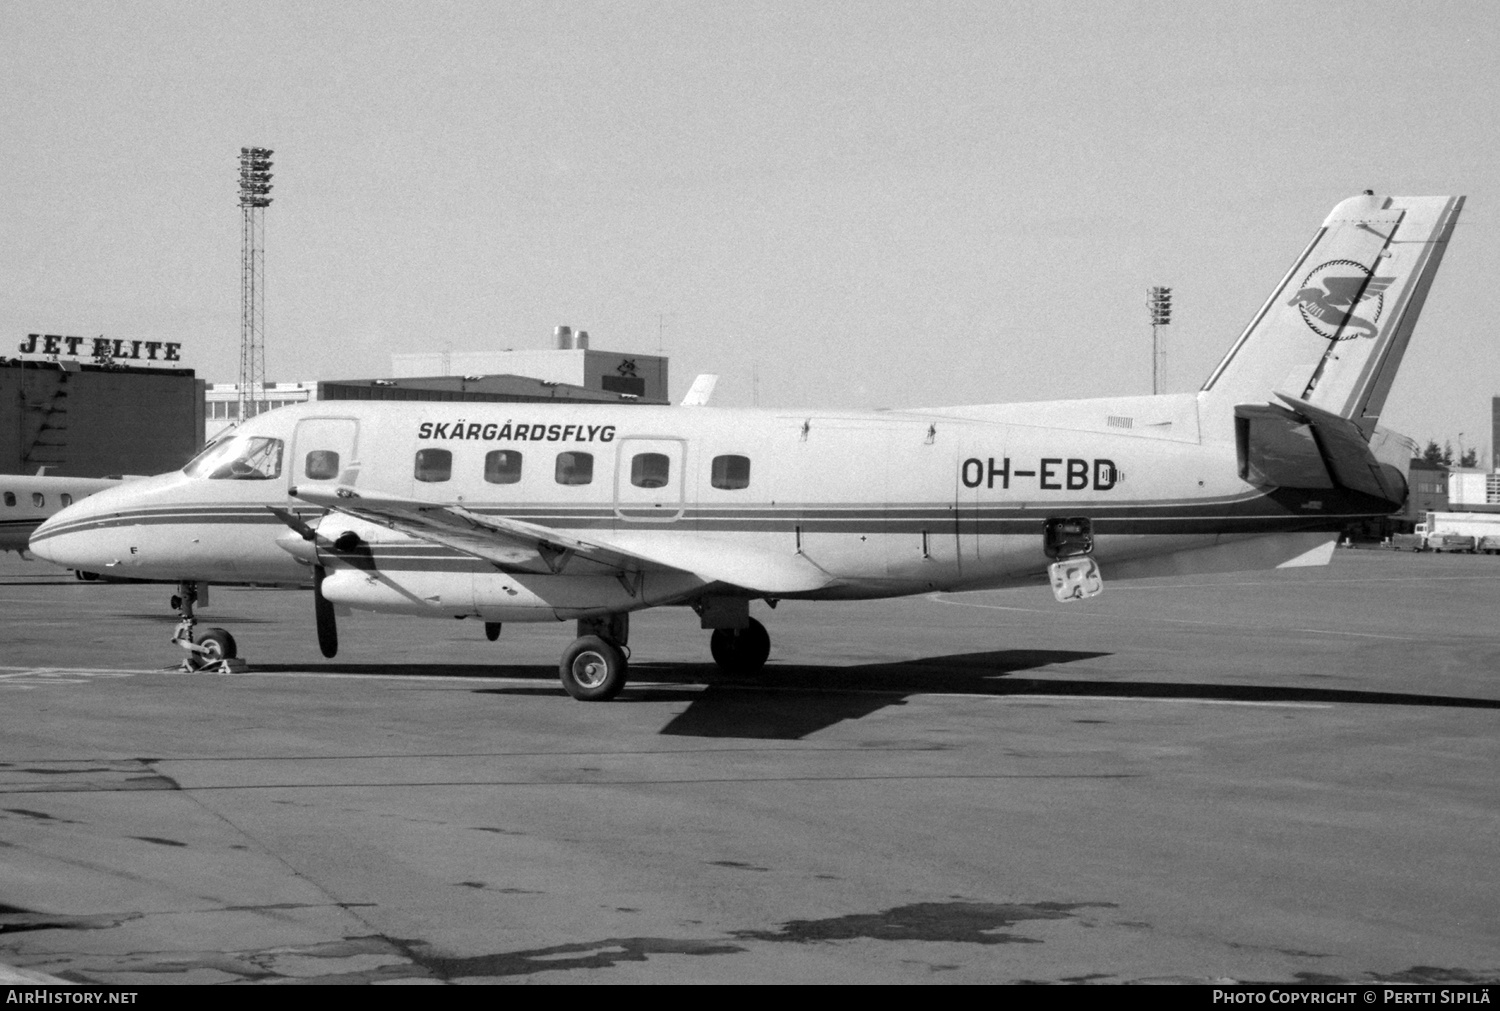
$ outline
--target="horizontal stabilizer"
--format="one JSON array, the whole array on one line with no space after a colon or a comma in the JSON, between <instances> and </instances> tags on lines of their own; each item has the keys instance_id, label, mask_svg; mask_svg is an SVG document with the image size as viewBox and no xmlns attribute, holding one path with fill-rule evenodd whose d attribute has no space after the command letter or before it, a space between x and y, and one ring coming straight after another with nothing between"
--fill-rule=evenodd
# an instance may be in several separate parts
<instances>
[{"instance_id":1,"label":"horizontal stabilizer","mask_svg":"<svg viewBox=\"0 0 1500 1011\"><path fill-rule=\"evenodd\" d=\"M1236 429L1240 477L1256 485L1304 489L1332 489L1334 485L1310 424L1286 408L1268 404L1242 404L1235 407Z\"/></svg>"},{"instance_id":2,"label":"horizontal stabilizer","mask_svg":"<svg viewBox=\"0 0 1500 1011\"><path fill-rule=\"evenodd\" d=\"M1398 469L1377 459L1362 429L1352 420L1283 394L1277 396L1308 421L1315 433L1320 450L1332 476L1339 486L1390 502L1397 508L1406 501L1407 494L1406 480Z\"/></svg>"},{"instance_id":3,"label":"horizontal stabilizer","mask_svg":"<svg viewBox=\"0 0 1500 1011\"><path fill-rule=\"evenodd\" d=\"M1250 483L1302 489L1326 489L1340 487L1391 503L1393 509L1406 500L1407 486L1401 467L1379 459L1356 422L1281 393L1285 408L1272 404L1242 404L1235 408L1235 433L1239 451L1239 475Z\"/></svg>"},{"instance_id":4,"label":"horizontal stabilizer","mask_svg":"<svg viewBox=\"0 0 1500 1011\"><path fill-rule=\"evenodd\" d=\"M1398 467L1378 459L1357 423L1287 395L1277 394L1288 406L1237 404L1235 414L1241 478L1255 484L1307 490L1341 488L1391 503L1394 509L1406 500L1406 480Z\"/></svg>"}]
</instances>

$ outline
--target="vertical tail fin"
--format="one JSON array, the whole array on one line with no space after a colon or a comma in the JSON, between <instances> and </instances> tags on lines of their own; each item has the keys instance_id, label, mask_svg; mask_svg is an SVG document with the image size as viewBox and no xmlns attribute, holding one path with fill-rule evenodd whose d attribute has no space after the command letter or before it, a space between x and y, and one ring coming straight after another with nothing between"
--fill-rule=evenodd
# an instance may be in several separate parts
<instances>
[{"instance_id":1,"label":"vertical tail fin","mask_svg":"<svg viewBox=\"0 0 1500 1011\"><path fill-rule=\"evenodd\" d=\"M1372 433L1464 202L1464 197L1385 197L1368 194L1340 202L1279 286L1204 385L1202 394L1204 418L1229 416L1238 404L1265 404L1280 396L1352 421L1367 439Z\"/></svg>"}]
</instances>

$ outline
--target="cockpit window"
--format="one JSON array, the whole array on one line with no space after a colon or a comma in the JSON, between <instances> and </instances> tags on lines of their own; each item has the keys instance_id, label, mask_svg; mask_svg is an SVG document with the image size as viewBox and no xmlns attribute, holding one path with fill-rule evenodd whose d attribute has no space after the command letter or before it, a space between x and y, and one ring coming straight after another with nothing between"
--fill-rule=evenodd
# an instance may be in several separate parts
<instances>
[{"instance_id":1,"label":"cockpit window","mask_svg":"<svg viewBox=\"0 0 1500 1011\"><path fill-rule=\"evenodd\" d=\"M217 449L222 447L232 439L231 435L221 435L206 443L183 469L187 471L195 465L198 461Z\"/></svg>"},{"instance_id":2,"label":"cockpit window","mask_svg":"<svg viewBox=\"0 0 1500 1011\"><path fill-rule=\"evenodd\" d=\"M187 476L215 480L270 480L281 476L283 440L254 436L238 436L209 446L184 468Z\"/></svg>"}]
</instances>

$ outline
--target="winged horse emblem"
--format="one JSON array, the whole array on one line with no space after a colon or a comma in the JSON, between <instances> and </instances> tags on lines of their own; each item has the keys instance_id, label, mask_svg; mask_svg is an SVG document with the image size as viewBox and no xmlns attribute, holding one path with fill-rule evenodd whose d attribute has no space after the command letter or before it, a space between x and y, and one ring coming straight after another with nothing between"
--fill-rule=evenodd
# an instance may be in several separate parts
<instances>
[{"instance_id":1,"label":"winged horse emblem","mask_svg":"<svg viewBox=\"0 0 1500 1011\"><path fill-rule=\"evenodd\" d=\"M1374 338L1378 332L1377 322L1383 307L1383 292L1397 279L1393 277L1353 276L1317 276L1330 266L1349 266L1361 269L1358 264L1346 261L1341 263L1326 264L1311 273L1302 287L1287 304L1298 307L1310 327L1327 338L1344 340L1359 336ZM1356 314L1367 303L1369 319Z\"/></svg>"}]
</instances>

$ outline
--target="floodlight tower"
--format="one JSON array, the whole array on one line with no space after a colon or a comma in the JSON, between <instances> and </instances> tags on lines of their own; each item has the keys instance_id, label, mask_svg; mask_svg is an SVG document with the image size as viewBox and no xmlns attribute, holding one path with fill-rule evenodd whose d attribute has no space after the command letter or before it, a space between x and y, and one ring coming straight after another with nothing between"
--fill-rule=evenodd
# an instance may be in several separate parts
<instances>
[{"instance_id":1,"label":"floodlight tower","mask_svg":"<svg viewBox=\"0 0 1500 1011\"><path fill-rule=\"evenodd\" d=\"M238 382L238 418L242 422L258 411L264 402L265 368L264 326L264 210L270 205L272 150L259 147L241 148L239 166L239 205L242 211L241 334Z\"/></svg>"},{"instance_id":2,"label":"floodlight tower","mask_svg":"<svg viewBox=\"0 0 1500 1011\"><path fill-rule=\"evenodd\" d=\"M1171 317L1172 297L1170 287L1153 286L1149 289L1147 302L1153 334L1152 345L1152 392L1154 396L1160 392L1161 379L1159 327L1169 325Z\"/></svg>"}]
</instances>

